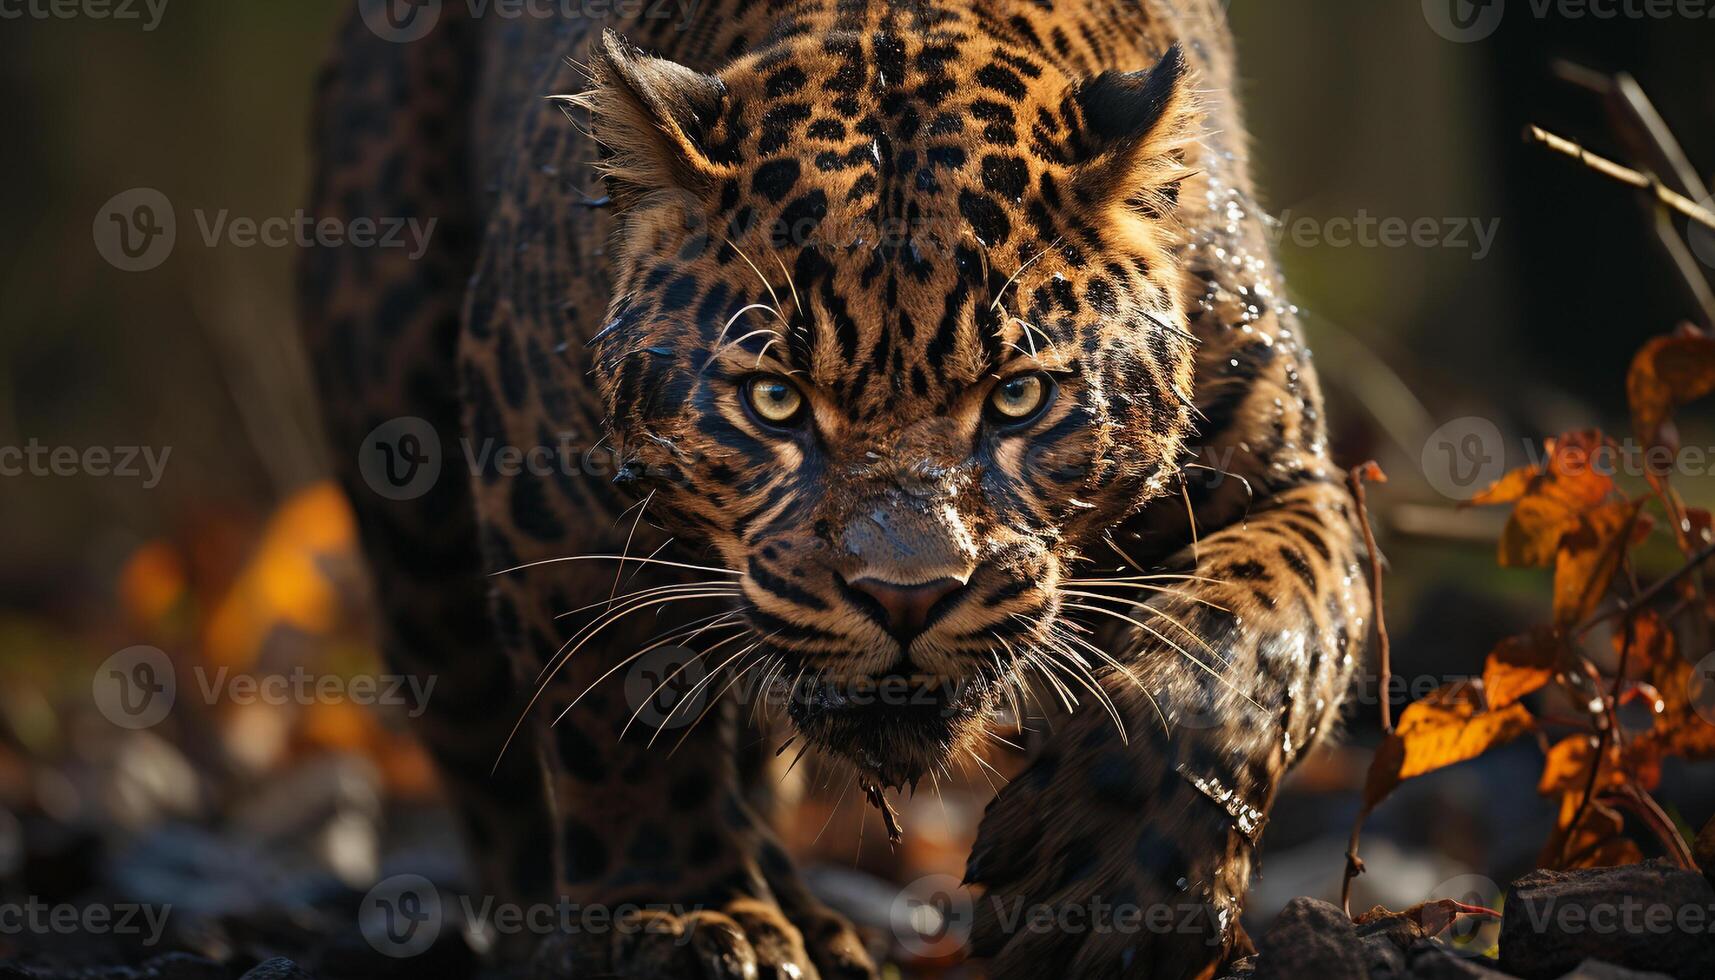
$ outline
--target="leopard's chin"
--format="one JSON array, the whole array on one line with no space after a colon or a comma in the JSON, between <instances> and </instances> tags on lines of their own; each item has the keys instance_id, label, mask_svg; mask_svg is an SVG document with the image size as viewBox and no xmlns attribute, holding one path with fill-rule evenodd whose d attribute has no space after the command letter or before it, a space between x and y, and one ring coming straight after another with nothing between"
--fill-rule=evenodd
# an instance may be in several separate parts
<instances>
[{"instance_id":1,"label":"leopard's chin","mask_svg":"<svg viewBox=\"0 0 1715 980\"><path fill-rule=\"evenodd\" d=\"M788 712L800 733L817 749L850 761L866 781L883 788L914 788L918 780L977 742L1001 694L996 684L983 676L959 679L887 675L854 679L824 679L800 684L791 691Z\"/></svg>"}]
</instances>

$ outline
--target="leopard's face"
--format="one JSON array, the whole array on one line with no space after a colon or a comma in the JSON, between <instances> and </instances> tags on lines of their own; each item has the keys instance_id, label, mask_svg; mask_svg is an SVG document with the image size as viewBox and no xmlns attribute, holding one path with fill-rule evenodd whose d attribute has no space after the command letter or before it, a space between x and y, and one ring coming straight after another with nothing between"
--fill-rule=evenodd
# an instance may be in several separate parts
<instances>
[{"instance_id":1,"label":"leopard's face","mask_svg":"<svg viewBox=\"0 0 1715 980\"><path fill-rule=\"evenodd\" d=\"M744 58L715 78L644 56L612 34L598 45L595 88L575 100L589 110L619 214L611 319L593 343L623 478L650 496L649 517L709 546L737 576L758 646L747 663L792 682L791 714L810 740L848 757L881 784L910 782L963 747L1022 669L1093 658L1063 621L1071 567L1104 530L1165 487L1187 430L1192 348L1184 331L1171 208L1189 116L1177 51L1153 71L1078 80L1029 59L995 60L908 38L822 38Z\"/></svg>"}]
</instances>

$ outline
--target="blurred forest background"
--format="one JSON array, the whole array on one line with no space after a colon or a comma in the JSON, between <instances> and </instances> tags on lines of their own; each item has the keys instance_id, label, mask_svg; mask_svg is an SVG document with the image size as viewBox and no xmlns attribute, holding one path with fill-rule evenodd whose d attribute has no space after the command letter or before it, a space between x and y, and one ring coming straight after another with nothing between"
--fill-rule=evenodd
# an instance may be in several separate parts
<instances>
[{"instance_id":1,"label":"blurred forest background","mask_svg":"<svg viewBox=\"0 0 1715 980\"><path fill-rule=\"evenodd\" d=\"M362 574L344 504L325 481L331 449L323 444L292 317L293 248L204 246L192 210L261 218L292 215L307 195L306 121L313 79L346 1L170 0L156 29L103 20L0 20L0 97L8 128L0 158L0 210L7 230L0 284L0 445L171 447L159 485L117 477L0 476L0 877L35 873L32 892L67 891L103 872L72 857L98 816L142 834L218 811L261 835L300 833L290 820L318 821L304 860L359 888L384 863L396 803L433 797L432 779L396 719L341 704L175 720L140 736L82 723L96 664L133 643L236 669L374 671ZM1456 418L1490 418L1502 433L1510 466L1526 464L1525 441L1594 425L1626 433L1624 368L1645 340L1704 316L1663 252L1637 195L1520 139L1530 121L1626 161L1599 98L1554 77L1555 59L1636 76L1706 178L1715 171L1715 19L1539 18L1518 0L1491 37L1458 44L1433 31L1419 0L1231 0L1264 205L1286 219L1280 251L1329 395L1341 462L1380 459L1393 481L1370 496L1390 571L1388 599L1397 674L1440 681L1477 672L1494 641L1544 617L1548 575L1496 568L1494 543L1505 513L1457 510L1420 464L1432 432ZM1502 881L1530 866L1554 815L1534 791L1541 749L1529 740L1405 787L1370 822L1359 904L1410 905L1439 883L1471 871ZM1296 778L1271 827L1252 913L1265 921L1292 895L1337 893L1343 847L1375 732L1374 692L1353 716L1349 746L1321 753ZM122 273L96 253L91 222L115 193L158 188L178 209L178 246L154 271ZM860 865L885 879L958 871L986 787L980 784L951 808L908 815L915 832L900 854L886 854L872 819ZM1348 247L1292 228L1360 218L1499 223L1490 249L1472 234L1434 247ZM1715 808L1715 780L1670 770L1660 798L1695 827ZM844 889L854 855L847 832L797 840ZM1682 444L1715 447L1715 419L1694 409L1681 417ZM1715 479L1705 472L1676 479L1690 504L1715 506ZM334 816L282 813L321 792ZM810 834L824 823L828 801L804 802ZM1715 240L1704 240L1704 279L1715 277ZM60 836L45 842L18 829L50 824Z\"/></svg>"}]
</instances>

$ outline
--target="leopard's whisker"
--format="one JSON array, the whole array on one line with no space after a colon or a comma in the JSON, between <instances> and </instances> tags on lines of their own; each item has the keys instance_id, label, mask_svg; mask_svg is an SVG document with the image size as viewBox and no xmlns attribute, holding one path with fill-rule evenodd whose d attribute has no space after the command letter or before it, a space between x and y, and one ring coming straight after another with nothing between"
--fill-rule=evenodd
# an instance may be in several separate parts
<instances>
[{"instance_id":1,"label":"leopard's whisker","mask_svg":"<svg viewBox=\"0 0 1715 980\"><path fill-rule=\"evenodd\" d=\"M623 556L609 555L573 555L539 560L525 563L490 573L493 577L547 565L573 561L596 560L621 561ZM657 559L631 558L623 558L625 561L733 576L743 576L743 571Z\"/></svg>"},{"instance_id":2,"label":"leopard's whisker","mask_svg":"<svg viewBox=\"0 0 1715 980\"><path fill-rule=\"evenodd\" d=\"M1112 602L1134 609L1145 610L1175 626L1210 653L1213 658L1224 663L1228 661L1228 657L1216 649L1182 622L1157 606L1147 603L1124 597L1071 590L1062 590L1062 594L1103 601ZM1225 612L1230 611L1211 604L1211 606Z\"/></svg>"},{"instance_id":3,"label":"leopard's whisker","mask_svg":"<svg viewBox=\"0 0 1715 980\"><path fill-rule=\"evenodd\" d=\"M761 647L764 641L759 639L740 649L696 682L683 696L678 699L651 736L645 749L652 749L656 741L668 727L679 707L692 701L706 687L710 686L732 664ZM710 699L708 704L689 727L693 728L700 719L721 700L717 697ZM677 744L682 744L683 738Z\"/></svg>"},{"instance_id":4,"label":"leopard's whisker","mask_svg":"<svg viewBox=\"0 0 1715 980\"><path fill-rule=\"evenodd\" d=\"M752 337L768 335L776 339L781 339L779 333L771 328L760 328L748 332L738 337L724 343L719 343L707 359L699 374L705 373L712 368L726 350L741 344ZM767 352L765 344L763 353ZM761 355L758 360L760 364Z\"/></svg>"},{"instance_id":5,"label":"leopard's whisker","mask_svg":"<svg viewBox=\"0 0 1715 980\"><path fill-rule=\"evenodd\" d=\"M1088 586L1094 588L1136 589L1185 600L1223 612L1232 612L1228 608L1188 591L1169 587L1136 583L1109 582L1100 580L1069 580L1065 585ZM1122 597L1078 592L1062 589L1063 593L1115 601L1134 602Z\"/></svg>"},{"instance_id":6,"label":"leopard's whisker","mask_svg":"<svg viewBox=\"0 0 1715 980\"><path fill-rule=\"evenodd\" d=\"M669 537L650 554L648 558L652 559L656 557L663 551L667 549L677 538ZM645 570L645 566L639 565L626 580L627 586L632 581Z\"/></svg>"},{"instance_id":7,"label":"leopard's whisker","mask_svg":"<svg viewBox=\"0 0 1715 980\"><path fill-rule=\"evenodd\" d=\"M618 590L620 581L624 573L626 558L638 528L649 505L657 491L653 489L636 505L638 513L628 533L624 544L612 586L610 590L609 603L610 609ZM615 520L623 519L623 511Z\"/></svg>"},{"instance_id":8,"label":"leopard's whisker","mask_svg":"<svg viewBox=\"0 0 1715 980\"><path fill-rule=\"evenodd\" d=\"M616 741L622 740L644 709L653 703L655 697L682 672L692 664L702 660L715 651L728 644L746 638L747 633L739 633L721 640L680 665L670 673L643 698L623 727ZM679 703L683 703L686 698L682 698L674 707L675 711ZM667 719L662 720L663 727Z\"/></svg>"},{"instance_id":9,"label":"leopard's whisker","mask_svg":"<svg viewBox=\"0 0 1715 980\"><path fill-rule=\"evenodd\" d=\"M555 615L555 620L567 618L600 606L605 606L611 610L612 605L651 595L664 595L673 593L706 589L711 590L724 590L725 594L737 597L742 595L742 590L735 584L722 582L717 580L670 584L654 586L621 595L611 599L593 602Z\"/></svg>"},{"instance_id":10,"label":"leopard's whisker","mask_svg":"<svg viewBox=\"0 0 1715 980\"><path fill-rule=\"evenodd\" d=\"M672 757L685 742L692 732L696 730L709 712L722 702L732 687L757 666L768 661L768 657L764 656L739 669L723 688L711 698L697 718L688 726L678 741L668 753L668 759ZM766 643L766 638L756 642L740 653L743 655L755 651Z\"/></svg>"},{"instance_id":11,"label":"leopard's whisker","mask_svg":"<svg viewBox=\"0 0 1715 980\"><path fill-rule=\"evenodd\" d=\"M692 635L684 641L689 642L708 629L746 625L736 619L737 614L729 611L693 622L706 624L696 629L682 629L647 645L638 651L624 658L599 677L569 702L550 724L557 724L586 695L598 685L626 665L688 632ZM552 683L552 676L577 649L573 648L570 652L557 655L538 677L538 683L529 701L521 712L497 758L496 767L531 711ZM705 622L712 618L716 622Z\"/></svg>"},{"instance_id":12,"label":"leopard's whisker","mask_svg":"<svg viewBox=\"0 0 1715 980\"><path fill-rule=\"evenodd\" d=\"M773 311L783 323L789 322L779 311L780 301L777 293L767 278L760 269L740 247L729 238L723 237L723 241L742 259L762 283L773 301Z\"/></svg>"},{"instance_id":13,"label":"leopard's whisker","mask_svg":"<svg viewBox=\"0 0 1715 980\"><path fill-rule=\"evenodd\" d=\"M1155 629L1133 618L1102 607L1068 603L1068 607L1103 614L1129 623L1148 633L1186 657L1230 690L1242 697L1260 710L1262 708L1249 695L1240 690L1227 678Z\"/></svg>"},{"instance_id":14,"label":"leopard's whisker","mask_svg":"<svg viewBox=\"0 0 1715 980\"><path fill-rule=\"evenodd\" d=\"M1226 584L1223 580L1197 575L1173 573L1158 573L1154 574L1131 576L1106 576L1091 578L1077 578L1067 579L1068 583L1141 584L1169 581L1185 581L1219 585Z\"/></svg>"},{"instance_id":15,"label":"leopard's whisker","mask_svg":"<svg viewBox=\"0 0 1715 980\"><path fill-rule=\"evenodd\" d=\"M1055 691L1069 715L1075 710L1078 700L1049 667L1055 662L1035 649L1025 654L1026 660L1037 668L1039 675L1043 677Z\"/></svg>"},{"instance_id":16,"label":"leopard's whisker","mask_svg":"<svg viewBox=\"0 0 1715 980\"><path fill-rule=\"evenodd\" d=\"M1129 738L1122 718L1111 699L1096 680L1081 656L1061 639L1051 636L1049 648L1063 655L1059 658L1050 658L1052 662L1059 666L1076 682L1088 691L1102 706L1114 722L1122 742L1129 744Z\"/></svg>"},{"instance_id":17,"label":"leopard's whisker","mask_svg":"<svg viewBox=\"0 0 1715 980\"><path fill-rule=\"evenodd\" d=\"M963 747L964 753L979 764L977 771L988 785L993 793L998 794L1000 790L984 771L986 765L980 757L971 746L967 745Z\"/></svg>"},{"instance_id":18,"label":"leopard's whisker","mask_svg":"<svg viewBox=\"0 0 1715 980\"><path fill-rule=\"evenodd\" d=\"M763 706L766 702L771 688L778 682L787 662L786 654L781 654L776 657L773 665L764 675L760 682L752 708L751 717L753 724Z\"/></svg>"},{"instance_id":19,"label":"leopard's whisker","mask_svg":"<svg viewBox=\"0 0 1715 980\"><path fill-rule=\"evenodd\" d=\"M731 598L730 593L723 591L680 593L654 596L638 600L611 612L604 613L590 624L581 629L565 642L539 675L542 684L536 695L532 697L532 704L551 681L552 677L577 651L607 627L633 613L647 609L664 607L673 603L714 598Z\"/></svg>"},{"instance_id":20,"label":"leopard's whisker","mask_svg":"<svg viewBox=\"0 0 1715 980\"><path fill-rule=\"evenodd\" d=\"M1131 668L1092 642L1080 636L1067 634L1067 639L1080 645L1089 650L1126 677L1138 691L1144 695L1157 715L1163 727L1164 734L1171 735L1171 728L1153 694Z\"/></svg>"},{"instance_id":21,"label":"leopard's whisker","mask_svg":"<svg viewBox=\"0 0 1715 980\"><path fill-rule=\"evenodd\" d=\"M790 292L794 301L794 311L801 315L804 311L801 301L790 271L777 252L770 252L771 256L782 272L788 284Z\"/></svg>"},{"instance_id":22,"label":"leopard's whisker","mask_svg":"<svg viewBox=\"0 0 1715 980\"><path fill-rule=\"evenodd\" d=\"M994 300L990 308L991 312L997 311L1000 307L1007 289L1033 264L1059 245L1065 236L1059 236L1053 242L1046 246L1024 263L1014 272L997 292Z\"/></svg>"},{"instance_id":23,"label":"leopard's whisker","mask_svg":"<svg viewBox=\"0 0 1715 980\"><path fill-rule=\"evenodd\" d=\"M824 824L812 841L812 847L816 844L832 823L837 814L853 783L848 780Z\"/></svg>"}]
</instances>

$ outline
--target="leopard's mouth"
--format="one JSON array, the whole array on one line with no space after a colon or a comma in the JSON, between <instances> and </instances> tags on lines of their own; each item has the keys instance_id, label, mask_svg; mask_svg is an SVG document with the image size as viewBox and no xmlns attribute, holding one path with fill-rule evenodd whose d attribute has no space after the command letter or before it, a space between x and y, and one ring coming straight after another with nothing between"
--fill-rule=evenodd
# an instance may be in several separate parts
<instances>
[{"instance_id":1,"label":"leopard's mouth","mask_svg":"<svg viewBox=\"0 0 1715 980\"><path fill-rule=\"evenodd\" d=\"M788 690L788 714L810 744L851 762L869 782L884 788L912 787L925 774L946 764L960 749L976 740L1000 695L999 685L983 674L956 678L915 675L888 675L804 680Z\"/></svg>"}]
</instances>

